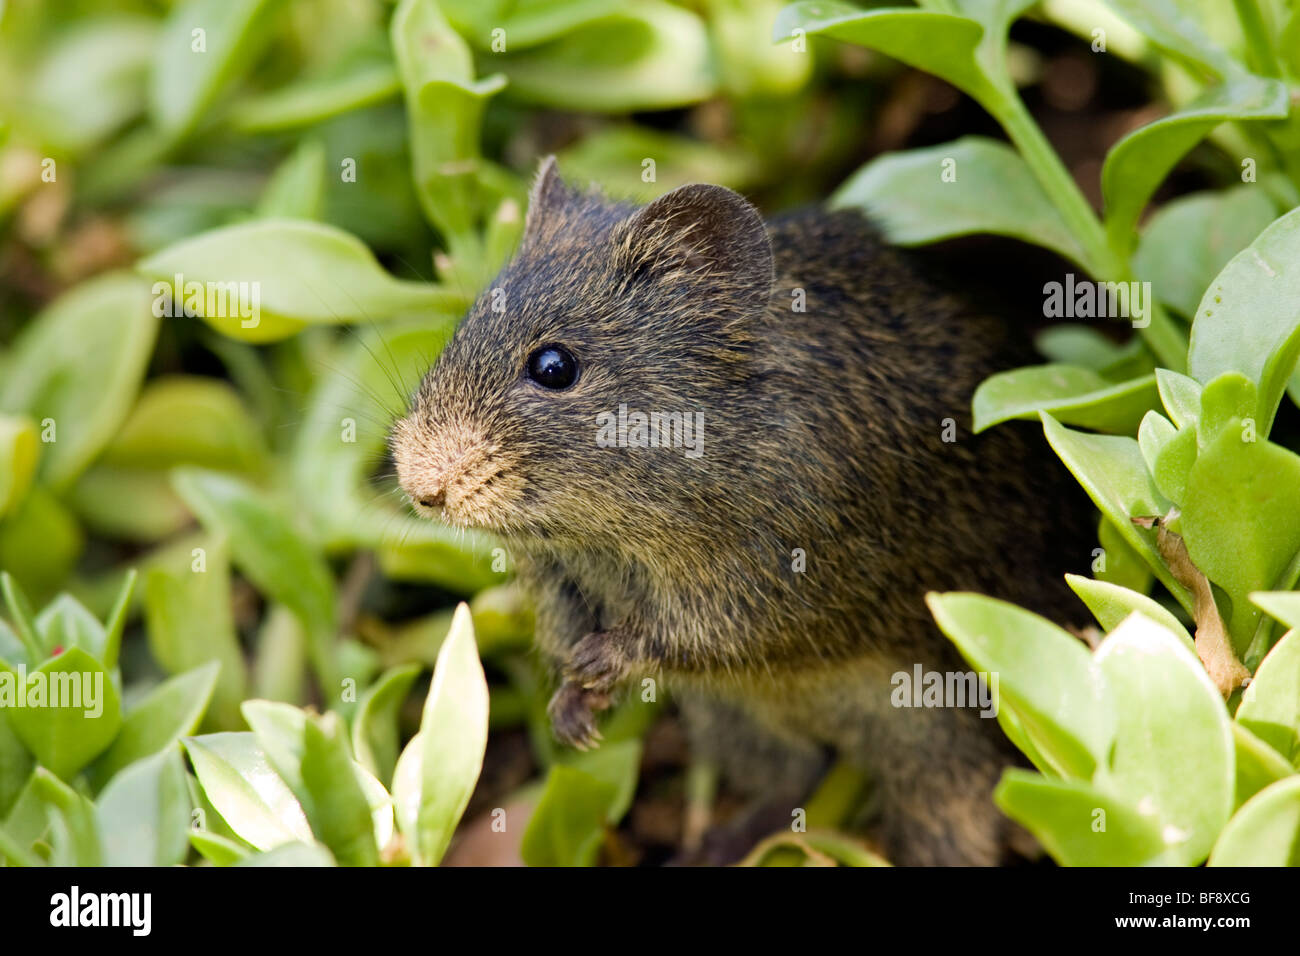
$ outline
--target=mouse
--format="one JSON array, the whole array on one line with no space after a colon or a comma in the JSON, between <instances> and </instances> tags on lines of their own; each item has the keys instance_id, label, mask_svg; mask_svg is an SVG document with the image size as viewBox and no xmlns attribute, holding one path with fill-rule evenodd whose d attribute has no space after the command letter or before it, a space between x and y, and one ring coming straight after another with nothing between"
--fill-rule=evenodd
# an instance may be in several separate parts
<instances>
[{"instance_id":1,"label":"mouse","mask_svg":"<svg viewBox=\"0 0 1300 956\"><path fill-rule=\"evenodd\" d=\"M389 438L399 483L419 515L493 533L506 543L536 610L536 644L557 677L548 712L558 740L581 749L600 744L600 715L627 688L662 682L683 712L693 749L745 795L798 806L831 760L846 760L870 776L871 800L863 834L895 864L992 865L1008 858L1023 835L991 801L1002 770L1020 759L985 709L900 702L900 680L969 670L925 609L927 591L970 590L1006 599L1058 620L1079 613L1061 575L1092 561L1097 516L1030 422L973 434L969 405L976 386L992 373L1033 360L1029 336L1016 321L971 307L857 211L807 207L766 220L750 202L725 186L685 184L639 206L564 181L553 156L543 161L532 187L519 249L469 310L423 379Z\"/></svg>"}]
</instances>

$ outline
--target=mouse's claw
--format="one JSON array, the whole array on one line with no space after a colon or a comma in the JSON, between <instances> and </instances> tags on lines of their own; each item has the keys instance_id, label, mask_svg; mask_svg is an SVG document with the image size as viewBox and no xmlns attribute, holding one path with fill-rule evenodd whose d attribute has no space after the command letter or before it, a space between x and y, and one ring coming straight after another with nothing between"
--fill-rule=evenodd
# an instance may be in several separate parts
<instances>
[{"instance_id":1,"label":"mouse's claw","mask_svg":"<svg viewBox=\"0 0 1300 956\"><path fill-rule=\"evenodd\" d=\"M587 690L599 694L608 694L625 679L630 668L630 662L617 632L594 632L587 635L573 646L564 669L565 678Z\"/></svg>"},{"instance_id":2,"label":"mouse's claw","mask_svg":"<svg viewBox=\"0 0 1300 956\"><path fill-rule=\"evenodd\" d=\"M548 712L556 738L562 743L584 751L595 747L603 738L596 726L595 713L609 706L609 696L590 691L567 679L552 698L548 706Z\"/></svg>"}]
</instances>

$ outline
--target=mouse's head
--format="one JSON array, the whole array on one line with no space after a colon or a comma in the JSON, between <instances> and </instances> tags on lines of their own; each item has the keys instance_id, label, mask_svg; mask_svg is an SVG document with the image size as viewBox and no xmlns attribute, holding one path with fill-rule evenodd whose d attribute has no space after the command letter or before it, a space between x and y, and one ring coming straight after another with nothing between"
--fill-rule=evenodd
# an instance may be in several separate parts
<instances>
[{"instance_id":1,"label":"mouse's head","mask_svg":"<svg viewBox=\"0 0 1300 956\"><path fill-rule=\"evenodd\" d=\"M702 184L682 186L638 209L574 190L561 181L552 158L544 161L532 193L520 250L466 316L414 396L411 411L394 426L391 443L400 482L417 511L461 525L551 539L621 533L620 521L662 512L709 480L709 448L722 450L754 370L751 360L773 284L773 256L763 222L750 203L726 188ZM646 442L637 413L647 416L651 443Z\"/></svg>"}]
</instances>

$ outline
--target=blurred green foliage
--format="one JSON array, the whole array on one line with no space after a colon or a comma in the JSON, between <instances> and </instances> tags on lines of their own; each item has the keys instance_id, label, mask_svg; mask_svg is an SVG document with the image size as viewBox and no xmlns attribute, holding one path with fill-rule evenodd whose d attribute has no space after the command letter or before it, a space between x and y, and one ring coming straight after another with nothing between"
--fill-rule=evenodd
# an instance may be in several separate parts
<instances>
[{"instance_id":1,"label":"blurred green foliage","mask_svg":"<svg viewBox=\"0 0 1300 956\"><path fill-rule=\"evenodd\" d=\"M1295 862L1299 715L1294 612L1300 533L1290 508L1300 479L1295 453L1268 437L1300 351L1295 275L1300 129L1291 109L1300 72L1300 12L1280 0L1179 4L1163 0L1053 0L1033 12L1070 30L1145 69L1173 112L1123 136L1101 167L1102 215L1095 213L1019 97L1027 56L1006 38L1029 1L928 0L917 7L739 0L11 0L0 4L0 563L8 623L0 619L0 673L86 674L103 682L102 708L0 709L0 856L9 863L438 864L470 802L492 731L527 738L530 779L503 796L527 815L517 853L528 864L591 865L632 803L653 707L634 699L611 716L600 751L557 753L545 722L546 681L527 650L531 617L511 583L508 556L487 536L459 534L409 516L385 463L385 431L469 302L511 252L522 228L527 183L539 157L555 151L567 176L640 201L692 180L743 188L772 208L822 198L867 209L897 243L921 244L976 232L1045 245L1098 281L1153 283L1149 320L1125 346L1089 327L1058 327L1039 342L1051 364L995 375L974 398L977 430L1014 418L1042 418L1048 439L1101 509L1106 566L1073 584L1109 635L1094 655L1045 620L969 595L932 598L939 623L974 665L1004 674L1003 728L1042 773L1008 775L998 800L1062 862ZM957 86L1004 128L1008 144L977 136L879 157L838 183L866 151L867 121L899 60ZM847 814L836 811L804 837L760 844L750 863L880 863L854 841L826 831ZM1224 153L1232 187L1182 198L1141 221L1162 179L1203 139ZM1182 540L1212 599L1206 608L1148 526L1154 516ZM1244 663L1256 682L1225 705L1213 667ZM1221 660L1191 654L1185 621L1222 631ZM857 786L833 775L813 804L845 810ZM1089 840L1095 809L1110 815L1109 837ZM1155 579L1169 592L1163 603L1145 595Z\"/></svg>"},{"instance_id":2,"label":"blurred green foliage","mask_svg":"<svg viewBox=\"0 0 1300 956\"><path fill-rule=\"evenodd\" d=\"M778 1L408 0L15 0L0 13L0 552L15 630L0 623L0 657L8 667L88 668L109 677L104 716L34 710L0 721L0 850L13 862L236 861L274 852L271 862L437 862L478 778L487 726L487 683L472 711L430 689L427 716L443 729L425 734L408 706L421 675L438 661L456 597L473 598L461 630L491 664L494 729L525 728L542 775L533 782L534 821L521 851L531 862L589 863L632 801L643 733L655 709L639 704L614 720L610 746L588 759L557 753L545 724L546 683L526 649L532 626L496 542L411 518L385 464L387 427L475 294L512 250L522 226L526 186L540 154L559 151L566 175L639 200L696 179L770 189L788 201L811 198L853 143L825 136L809 111L838 108L814 77L814 59L770 43ZM154 854L131 858L123 833L154 830ZM95 644L110 611L123 659ZM137 744L134 727L156 721L153 736ZM132 817L125 794L149 794ZM174 740L186 737L187 769ZM355 824L372 811L373 833Z\"/></svg>"},{"instance_id":3,"label":"blurred green foliage","mask_svg":"<svg viewBox=\"0 0 1300 956\"><path fill-rule=\"evenodd\" d=\"M1300 66L1293 55L1300 7L1264 0L1215 5L1163 0L1107 0L1123 50L1159 75L1175 110L1129 132L1110 147L1101 168L1102 213L1098 216L1021 101L1006 53L1007 30L1030 0L932 2L919 9L870 10L819 0L792 4L779 15L777 36L823 34L879 50L954 83L1002 125L1011 146L979 137L878 157L849 179L831 201L868 210L898 242L918 245L965 233L1003 234L1048 247L1085 271L1077 285L1103 307L1065 291L1081 317L1128 320L1137 335L1123 348L1095 328L1059 326L1043 346L1052 363L998 373L980 385L972 402L976 432L1015 418L1041 419L1047 440L1102 512L1097 580L1070 576L1070 583L1108 633L1091 654L1071 634L1027 611L974 594L929 595L934 618L977 672L996 677L1001 727L1041 773L1007 770L995 796L1001 809L1033 832L1056 861L1077 865L1300 865L1300 788L1296 787L1300 637L1292 630L1294 589L1300 579L1300 455L1271 432L1287 392L1296 400L1300 330L1300 178L1295 164ZM1235 125L1214 143L1231 158L1237 184L1172 202L1139 230L1139 217L1166 176L1194 147L1229 121ZM1057 11L1104 53L1110 28L1098 4L1061 3ZM1158 579L1170 606L1146 596Z\"/></svg>"}]
</instances>

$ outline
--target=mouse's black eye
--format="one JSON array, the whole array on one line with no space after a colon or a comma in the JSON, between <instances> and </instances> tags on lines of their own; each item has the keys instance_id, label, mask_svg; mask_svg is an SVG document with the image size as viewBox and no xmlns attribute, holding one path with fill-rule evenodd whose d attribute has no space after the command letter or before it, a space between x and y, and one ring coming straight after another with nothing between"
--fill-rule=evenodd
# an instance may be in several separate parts
<instances>
[{"instance_id":1,"label":"mouse's black eye","mask_svg":"<svg viewBox=\"0 0 1300 956\"><path fill-rule=\"evenodd\" d=\"M561 345L548 345L537 350L528 358L527 373L530 379L546 388L556 390L567 389L577 381L579 371L577 362L573 355Z\"/></svg>"}]
</instances>

